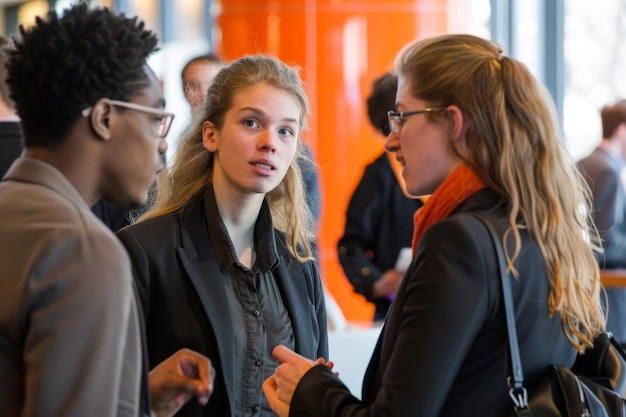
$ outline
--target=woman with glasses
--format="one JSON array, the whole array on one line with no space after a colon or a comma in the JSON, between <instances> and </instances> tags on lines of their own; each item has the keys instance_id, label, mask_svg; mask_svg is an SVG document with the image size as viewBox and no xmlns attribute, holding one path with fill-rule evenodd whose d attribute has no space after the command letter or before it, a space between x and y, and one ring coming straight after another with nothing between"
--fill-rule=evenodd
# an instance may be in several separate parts
<instances>
[{"instance_id":1,"label":"woman with glasses","mask_svg":"<svg viewBox=\"0 0 626 417\"><path fill-rule=\"evenodd\" d=\"M276 345L285 345L311 360L328 355L324 291L311 251L314 229L304 192L299 163L305 157L300 136L306 125L308 103L297 71L272 57L258 55L240 58L221 69L208 91L203 119L199 118L183 137L169 168L159 178L155 205L135 224L120 231L118 235L130 254L146 325L150 368L182 347L193 349L211 358L216 371L213 394L207 406L188 404L177 416L274 416L261 389L264 380L271 375L277 363L270 353Z\"/></svg>"},{"instance_id":2,"label":"woman with glasses","mask_svg":"<svg viewBox=\"0 0 626 417\"><path fill-rule=\"evenodd\" d=\"M323 365L304 358L281 345L273 351L280 364L263 388L278 416L484 416L512 415L513 407L506 379L507 359L506 328L496 253L488 229L473 213L481 213L489 218L504 239L507 261L517 279L511 281L524 374L529 385L547 371L549 364L571 365L577 351L584 351L604 326L604 316L599 302L600 280L594 253L598 248L597 234L590 217L588 189L561 144L557 119L547 92L521 63L503 54L498 45L470 35L446 35L410 43L398 55L394 69L399 79L395 110L389 113L391 132L385 146L402 164L407 193L416 196L431 195L415 217L413 241L414 257L387 318L363 381L362 400L353 397L335 374Z\"/></svg>"}]
</instances>

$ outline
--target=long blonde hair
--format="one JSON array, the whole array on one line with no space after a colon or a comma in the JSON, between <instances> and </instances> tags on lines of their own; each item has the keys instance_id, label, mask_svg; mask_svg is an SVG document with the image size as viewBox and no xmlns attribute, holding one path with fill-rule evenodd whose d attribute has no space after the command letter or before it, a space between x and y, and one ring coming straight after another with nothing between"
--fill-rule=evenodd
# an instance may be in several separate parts
<instances>
[{"instance_id":1,"label":"long blonde hair","mask_svg":"<svg viewBox=\"0 0 626 417\"><path fill-rule=\"evenodd\" d=\"M202 126L205 121L210 121L220 130L223 126L225 116L232 105L234 98L241 90L263 83L285 91L293 97L300 107L300 132L306 128L306 118L308 111L308 100L297 71L274 57L263 55L248 55L232 62L220 70L209 89L205 104L200 111L195 112L194 119L191 126L181 139L175 155L168 168L160 174L154 207L138 220L141 221L161 215L180 212L195 199L202 195L212 181L214 166L214 155L205 149L202 143ZM305 193L300 166L304 163L310 163L304 149L299 137L295 156L279 186L265 195L271 211L274 227L278 230L285 233L288 250L299 262L312 259L311 243L315 234L311 212L305 201Z\"/></svg>"},{"instance_id":2,"label":"long blonde hair","mask_svg":"<svg viewBox=\"0 0 626 417\"><path fill-rule=\"evenodd\" d=\"M547 303L551 314L560 314L563 332L579 352L592 345L592 338L605 327L605 318L599 299L601 288L598 263L593 253L601 251L597 232L593 224L590 192L584 180L564 148L560 136L555 108L547 91L520 62L503 54L498 45L470 35L445 35L408 44L398 56L395 65L396 74L412 80L412 95L435 107L458 105L468 123L463 155L451 144L451 149L475 170L488 187L498 192L510 205L509 223L515 244L513 254L507 254L508 266L515 274L514 263L521 251L520 228L528 228L538 243L546 263L551 290ZM434 121L447 115L429 114Z\"/></svg>"}]
</instances>

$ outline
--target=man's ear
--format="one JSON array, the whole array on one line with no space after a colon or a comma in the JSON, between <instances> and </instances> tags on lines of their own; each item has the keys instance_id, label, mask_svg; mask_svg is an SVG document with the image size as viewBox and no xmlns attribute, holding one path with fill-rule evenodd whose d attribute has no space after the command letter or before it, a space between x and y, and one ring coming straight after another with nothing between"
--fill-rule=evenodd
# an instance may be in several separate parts
<instances>
[{"instance_id":1,"label":"man's ear","mask_svg":"<svg viewBox=\"0 0 626 417\"><path fill-rule=\"evenodd\" d=\"M91 111L88 117L92 130L96 136L103 140L108 140L112 137L111 131L112 117L113 113L112 109L113 107L108 99L100 99L92 106Z\"/></svg>"},{"instance_id":2,"label":"man's ear","mask_svg":"<svg viewBox=\"0 0 626 417\"><path fill-rule=\"evenodd\" d=\"M624 122L622 122L616 127L614 136L619 137L624 137L626 134L626 123Z\"/></svg>"},{"instance_id":3,"label":"man's ear","mask_svg":"<svg viewBox=\"0 0 626 417\"><path fill-rule=\"evenodd\" d=\"M217 144L219 133L217 129L213 123L209 121L204 121L202 128L202 141L203 145L209 152L213 153L217 152L218 147Z\"/></svg>"}]
</instances>

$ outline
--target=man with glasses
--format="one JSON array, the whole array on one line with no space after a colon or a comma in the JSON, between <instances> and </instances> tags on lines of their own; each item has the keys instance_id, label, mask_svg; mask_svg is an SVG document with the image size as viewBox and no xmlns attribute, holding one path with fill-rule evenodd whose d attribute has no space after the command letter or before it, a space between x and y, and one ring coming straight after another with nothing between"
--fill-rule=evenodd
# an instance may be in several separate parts
<instances>
[{"instance_id":1,"label":"man with glasses","mask_svg":"<svg viewBox=\"0 0 626 417\"><path fill-rule=\"evenodd\" d=\"M217 55L211 53L199 56L193 58L186 63L181 73L181 79L183 87L183 93L188 103L194 111L203 106L206 98L208 88L212 82L215 76L224 65L223 59Z\"/></svg>"},{"instance_id":2,"label":"man with glasses","mask_svg":"<svg viewBox=\"0 0 626 417\"><path fill-rule=\"evenodd\" d=\"M164 140L168 133L175 115L172 113L166 112L161 109L129 102L117 100L109 100L109 103L114 106L120 107L146 113L153 116L155 134ZM84 117L89 117L93 107L89 107L84 109L80 114ZM163 100L156 104L160 107L164 106Z\"/></svg>"},{"instance_id":3,"label":"man with glasses","mask_svg":"<svg viewBox=\"0 0 626 417\"><path fill-rule=\"evenodd\" d=\"M162 154L168 149L165 140L174 114L163 111L164 103L157 78L145 62L154 50L158 40L141 22L82 4L66 10L61 17L52 12L26 30L21 26L15 49L10 51L7 82L22 124L25 153L14 162L0 184L0 384L0 415L4 417L21 416L146 416L152 412L159 416L170 416L193 396L205 404L212 389L209 359L188 350L179 351L148 373L142 347L143 321L135 298L130 261L125 250L109 229L93 215L89 207L102 197L120 206L142 206L163 165Z\"/></svg>"},{"instance_id":4,"label":"man with glasses","mask_svg":"<svg viewBox=\"0 0 626 417\"><path fill-rule=\"evenodd\" d=\"M114 233L131 223L132 218L137 217L144 211L148 209L150 205L137 209L129 209L126 207L112 204L100 198L91 208L95 215L109 227ZM174 117L174 113L168 113L148 107L140 106L135 104L112 100L111 103L120 107L124 107L154 114L158 119L159 124L157 128L160 136L165 137L169 131ZM164 160L164 152L162 155Z\"/></svg>"}]
</instances>

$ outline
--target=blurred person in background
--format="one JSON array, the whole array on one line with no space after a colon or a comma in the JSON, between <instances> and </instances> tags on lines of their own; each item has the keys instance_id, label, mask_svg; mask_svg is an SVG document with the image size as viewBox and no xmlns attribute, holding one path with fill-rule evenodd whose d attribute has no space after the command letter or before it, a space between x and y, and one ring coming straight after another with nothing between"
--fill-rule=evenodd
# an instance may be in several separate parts
<instances>
[{"instance_id":1,"label":"blurred person in background","mask_svg":"<svg viewBox=\"0 0 626 417\"><path fill-rule=\"evenodd\" d=\"M184 96L192 108L195 109L203 105L206 99L207 91L215 76L224 65L223 59L215 54L206 54L192 58L186 63L181 73L181 78Z\"/></svg>"},{"instance_id":2,"label":"blurred person in background","mask_svg":"<svg viewBox=\"0 0 626 417\"><path fill-rule=\"evenodd\" d=\"M384 320L392 300L399 287L408 265L395 269L402 249L411 247L414 212L422 206L422 202L406 193L401 173L401 166L392 153L383 152L375 161L366 166L362 177L350 200L346 214L346 220L344 234L338 242L338 256L345 273L357 293L362 295L376 306L374 316L375 321ZM379 77L373 82L372 91L366 102L369 121L377 134L385 137L390 134L387 112L395 107L397 80L394 74L388 73Z\"/></svg>"},{"instance_id":3,"label":"blurred person in background","mask_svg":"<svg viewBox=\"0 0 626 417\"><path fill-rule=\"evenodd\" d=\"M598 147L589 155L579 161L578 165L592 190L593 198L593 208L592 212L595 224L602 240L604 251L598 259L600 268L626 268L626 193L622 176L626 162L626 100L621 100L613 104L601 108L602 130L602 140ZM608 311L607 328L622 345L626 346L626 288L606 288L606 297L605 301Z\"/></svg>"},{"instance_id":4,"label":"blurred person in background","mask_svg":"<svg viewBox=\"0 0 626 417\"><path fill-rule=\"evenodd\" d=\"M15 112L13 103L9 95L9 90L6 81L7 72L5 67L7 56L7 48L9 48L10 43L8 39L0 36L0 179L2 178L16 158L19 157L22 151L21 134L21 129L18 117Z\"/></svg>"}]
</instances>

